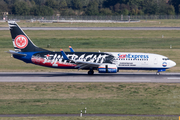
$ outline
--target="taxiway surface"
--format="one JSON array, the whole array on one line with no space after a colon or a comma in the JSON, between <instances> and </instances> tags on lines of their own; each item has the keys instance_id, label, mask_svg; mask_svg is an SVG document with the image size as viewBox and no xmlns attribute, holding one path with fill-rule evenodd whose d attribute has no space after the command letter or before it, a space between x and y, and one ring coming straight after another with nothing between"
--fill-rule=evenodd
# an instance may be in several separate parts
<instances>
[{"instance_id":1,"label":"taxiway surface","mask_svg":"<svg viewBox=\"0 0 180 120\"><path fill-rule=\"evenodd\" d=\"M180 27L22 27L23 30L180 30ZM7 27L0 27L0 30L9 30L9 28Z\"/></svg>"},{"instance_id":2,"label":"taxiway surface","mask_svg":"<svg viewBox=\"0 0 180 120\"><path fill-rule=\"evenodd\" d=\"M53 72L30 72L0 72L0 82L145 82L164 83L180 83L180 73L161 73L160 75L156 75L156 73L125 73L107 74L102 74L96 73L93 75L87 75L87 73L71 73Z\"/></svg>"}]
</instances>

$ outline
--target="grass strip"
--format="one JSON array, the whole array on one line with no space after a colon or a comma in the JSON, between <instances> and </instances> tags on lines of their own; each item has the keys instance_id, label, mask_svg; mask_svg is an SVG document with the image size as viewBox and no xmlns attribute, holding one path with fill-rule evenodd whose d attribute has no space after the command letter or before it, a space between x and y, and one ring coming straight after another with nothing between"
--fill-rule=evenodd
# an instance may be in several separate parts
<instances>
[{"instance_id":1,"label":"grass strip","mask_svg":"<svg viewBox=\"0 0 180 120\"><path fill-rule=\"evenodd\" d=\"M156 19L158 20L141 20L140 22L134 23L72 23L74 22L70 23L46 23L32 22L34 23L23 21L17 23L22 27L180 27L180 20L178 19L158 19L160 20ZM0 26L1 27L8 27L8 23L6 22L2 23L1 21Z\"/></svg>"},{"instance_id":2,"label":"grass strip","mask_svg":"<svg viewBox=\"0 0 180 120\"><path fill-rule=\"evenodd\" d=\"M124 117L108 117L110 116L102 117L86 117L82 116L84 117L6 117L0 118L0 119L7 120L17 120L15 119L22 120L33 120L31 119L36 120L53 120L51 119L56 120L178 120L178 117L132 117L128 116Z\"/></svg>"},{"instance_id":3,"label":"grass strip","mask_svg":"<svg viewBox=\"0 0 180 120\"><path fill-rule=\"evenodd\" d=\"M0 102L0 114L62 114L79 114L82 109L84 113L84 108L87 107L87 113L92 114L105 114L103 113L112 114L141 114L174 115L178 115L180 110L179 102L180 98L179 96L180 84L152 83L133 83L135 84L127 83L2 83L0 86L0 91L2 91L0 94L1 97Z\"/></svg>"}]
</instances>

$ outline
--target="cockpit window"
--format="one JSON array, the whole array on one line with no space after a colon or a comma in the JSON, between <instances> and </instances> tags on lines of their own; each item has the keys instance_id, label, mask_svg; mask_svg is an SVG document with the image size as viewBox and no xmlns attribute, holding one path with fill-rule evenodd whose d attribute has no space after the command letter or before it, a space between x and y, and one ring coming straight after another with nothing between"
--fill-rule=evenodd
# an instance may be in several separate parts
<instances>
[{"instance_id":1,"label":"cockpit window","mask_svg":"<svg viewBox=\"0 0 180 120\"><path fill-rule=\"evenodd\" d=\"M162 58L162 60L169 60L169 58Z\"/></svg>"}]
</instances>

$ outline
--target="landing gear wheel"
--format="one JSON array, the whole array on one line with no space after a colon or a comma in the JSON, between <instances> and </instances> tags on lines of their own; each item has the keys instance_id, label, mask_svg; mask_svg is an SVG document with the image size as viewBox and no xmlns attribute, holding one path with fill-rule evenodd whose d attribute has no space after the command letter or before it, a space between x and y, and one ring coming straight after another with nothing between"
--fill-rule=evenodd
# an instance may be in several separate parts
<instances>
[{"instance_id":1,"label":"landing gear wheel","mask_svg":"<svg viewBox=\"0 0 180 120\"><path fill-rule=\"evenodd\" d=\"M156 75L160 75L160 72L157 72Z\"/></svg>"},{"instance_id":2,"label":"landing gear wheel","mask_svg":"<svg viewBox=\"0 0 180 120\"><path fill-rule=\"evenodd\" d=\"M88 70L88 75L93 75L94 73L93 69L92 71L91 69L89 72Z\"/></svg>"}]
</instances>

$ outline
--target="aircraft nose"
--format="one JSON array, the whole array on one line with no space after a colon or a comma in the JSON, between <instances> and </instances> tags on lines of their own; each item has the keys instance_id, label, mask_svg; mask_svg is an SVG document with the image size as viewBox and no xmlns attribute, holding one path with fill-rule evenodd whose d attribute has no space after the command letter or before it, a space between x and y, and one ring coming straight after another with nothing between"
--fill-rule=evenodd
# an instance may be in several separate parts
<instances>
[{"instance_id":1,"label":"aircraft nose","mask_svg":"<svg viewBox=\"0 0 180 120\"><path fill-rule=\"evenodd\" d=\"M175 62L171 60L170 64L172 68L173 67L177 65L176 64Z\"/></svg>"}]
</instances>

